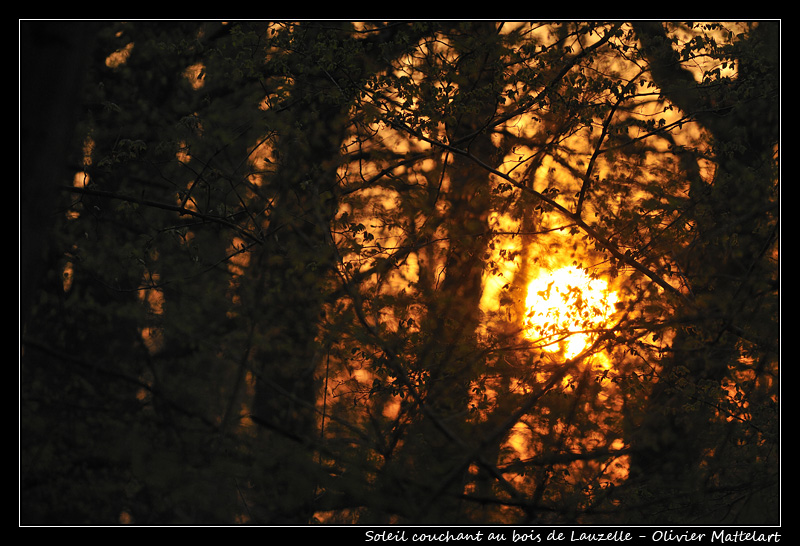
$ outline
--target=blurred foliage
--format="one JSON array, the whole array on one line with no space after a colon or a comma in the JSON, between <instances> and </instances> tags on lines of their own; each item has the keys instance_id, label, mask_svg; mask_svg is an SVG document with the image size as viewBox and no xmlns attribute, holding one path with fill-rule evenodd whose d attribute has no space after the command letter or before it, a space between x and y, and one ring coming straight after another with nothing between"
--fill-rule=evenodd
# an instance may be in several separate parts
<instances>
[{"instance_id":1,"label":"blurred foliage","mask_svg":"<svg viewBox=\"0 0 800 546\"><path fill-rule=\"evenodd\" d=\"M59 205L48 212L42 276L21 326L20 419L20 520L22 524L476 524L777 524L779 511L779 276L778 230L779 24L771 22L725 24L424 22L135 22L103 22L95 35L70 157L47 157L74 173L51 186ZM591 335L581 354L569 359L557 342L574 333L539 323L540 337L525 335L527 285L541 274L569 264L606 281L617 296L614 316L598 325L588 299L573 287L564 296Z\"/></svg>"}]
</instances>

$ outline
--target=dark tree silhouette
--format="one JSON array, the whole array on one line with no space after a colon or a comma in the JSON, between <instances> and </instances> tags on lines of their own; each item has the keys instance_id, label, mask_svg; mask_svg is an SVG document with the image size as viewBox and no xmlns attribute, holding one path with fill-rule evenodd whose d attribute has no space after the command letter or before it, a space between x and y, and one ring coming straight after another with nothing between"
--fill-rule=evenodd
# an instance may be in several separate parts
<instances>
[{"instance_id":1,"label":"dark tree silhouette","mask_svg":"<svg viewBox=\"0 0 800 546\"><path fill-rule=\"evenodd\" d=\"M145 21L92 23L21 23L20 518L22 524L584 524L779 524L779 22L740 23L412 21L332 21ZM568 267L573 275L567 285L550 276ZM554 306L533 308L534 295ZM71 45L51 49L55 35Z\"/></svg>"}]
</instances>

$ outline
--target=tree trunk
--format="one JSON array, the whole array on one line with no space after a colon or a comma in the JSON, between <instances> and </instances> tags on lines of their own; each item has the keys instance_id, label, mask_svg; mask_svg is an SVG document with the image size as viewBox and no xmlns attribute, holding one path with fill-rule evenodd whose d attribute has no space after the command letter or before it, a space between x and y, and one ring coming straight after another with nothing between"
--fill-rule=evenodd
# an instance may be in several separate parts
<instances>
[{"instance_id":1,"label":"tree trunk","mask_svg":"<svg viewBox=\"0 0 800 546\"><path fill-rule=\"evenodd\" d=\"M634 25L651 66L651 72L663 95L688 114L692 114L711 134L718 167L713 182L707 185L698 179L693 180L690 198L698 233L693 249L687 249L682 267L691 281L693 303L680 313L693 318L691 327L680 329L672 343L671 356L662 362L661 380L655 385L642 426L633 439L633 475L658 479L657 483L673 486L685 482L688 486L703 483L697 474L706 475L712 470L699 471L703 454L718 447L710 423L714 416L711 405L699 404L678 385L689 383L695 396L702 396L703 389L718 389L722 380L737 364L744 317L742 313L759 285L772 276L763 254L772 243L775 221L775 173L772 168L778 128L777 71L779 34L773 23L761 23L739 47L739 73L720 105L719 95L703 88L682 68L661 24L656 22L641 22ZM758 97L748 98L739 91L753 84L759 85ZM744 58L744 54L757 54L755 59ZM744 330L759 327L750 323Z\"/></svg>"},{"instance_id":2,"label":"tree trunk","mask_svg":"<svg viewBox=\"0 0 800 546\"><path fill-rule=\"evenodd\" d=\"M21 326L26 325L29 309L42 277L48 239L54 222L59 184L72 184L68 167L68 157L75 142L75 127L80 110L82 89L94 39L95 24L82 22L36 21L21 21L20 26L20 159L21 170L20 185L20 298Z\"/></svg>"}]
</instances>

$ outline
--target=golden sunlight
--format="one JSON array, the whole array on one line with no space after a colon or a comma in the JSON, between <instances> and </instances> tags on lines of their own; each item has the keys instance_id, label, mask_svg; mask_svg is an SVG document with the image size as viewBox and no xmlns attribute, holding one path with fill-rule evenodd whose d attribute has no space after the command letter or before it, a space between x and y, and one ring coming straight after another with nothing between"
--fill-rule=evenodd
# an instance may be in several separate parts
<instances>
[{"instance_id":1,"label":"golden sunlight","mask_svg":"<svg viewBox=\"0 0 800 546\"><path fill-rule=\"evenodd\" d=\"M567 359L575 357L593 341L598 330L603 327L613 312L617 297L616 293L610 290L605 280L591 278L582 268L569 266L542 275L532 280L528 286L526 305L527 312L524 321L525 337L542 342L544 349L552 353L562 352Z\"/></svg>"}]
</instances>

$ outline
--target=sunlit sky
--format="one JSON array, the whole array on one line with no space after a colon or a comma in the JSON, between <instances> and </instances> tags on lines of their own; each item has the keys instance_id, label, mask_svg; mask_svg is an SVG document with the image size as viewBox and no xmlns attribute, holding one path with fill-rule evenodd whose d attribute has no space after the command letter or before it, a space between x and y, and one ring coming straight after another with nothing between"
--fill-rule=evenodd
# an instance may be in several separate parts
<instances>
[{"instance_id":1,"label":"sunlit sky","mask_svg":"<svg viewBox=\"0 0 800 546\"><path fill-rule=\"evenodd\" d=\"M616 292L610 291L605 280L589 278L585 271L575 266L568 266L544 274L532 280L528 286L526 301L525 334L528 338L545 342L545 349L551 352L563 351L566 359L575 357L591 343L594 329L602 328L612 313L617 299Z\"/></svg>"}]
</instances>

